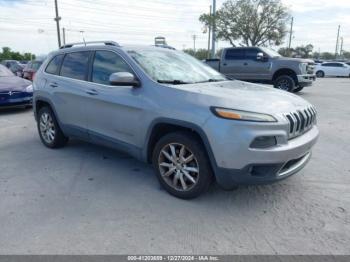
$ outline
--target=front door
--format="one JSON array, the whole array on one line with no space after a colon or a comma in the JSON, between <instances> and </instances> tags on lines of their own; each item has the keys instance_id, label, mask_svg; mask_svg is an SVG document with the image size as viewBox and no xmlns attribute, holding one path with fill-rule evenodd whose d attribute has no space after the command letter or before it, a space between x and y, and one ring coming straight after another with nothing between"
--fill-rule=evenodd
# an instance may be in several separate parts
<instances>
[{"instance_id":1,"label":"front door","mask_svg":"<svg viewBox=\"0 0 350 262\"><path fill-rule=\"evenodd\" d=\"M112 73L123 72L129 72L135 74L128 64L116 53L112 51L96 51L94 57L92 65L90 82L86 85L91 98L85 109L88 113L88 130L91 141L100 142L114 143L125 148L123 149L130 150L126 147L140 147L140 142L137 135L139 131L143 115L143 109L142 88L135 88L131 86L112 86L109 82L109 78Z\"/></svg>"}]
</instances>

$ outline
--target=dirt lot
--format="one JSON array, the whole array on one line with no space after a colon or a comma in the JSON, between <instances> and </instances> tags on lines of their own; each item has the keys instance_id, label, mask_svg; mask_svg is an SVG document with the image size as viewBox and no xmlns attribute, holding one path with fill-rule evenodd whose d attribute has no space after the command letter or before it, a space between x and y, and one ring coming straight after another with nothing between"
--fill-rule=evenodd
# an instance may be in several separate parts
<instances>
[{"instance_id":1,"label":"dirt lot","mask_svg":"<svg viewBox=\"0 0 350 262\"><path fill-rule=\"evenodd\" d=\"M320 139L314 150L313 159L302 172L278 184L255 187L243 187L227 193L216 186L201 198L189 202L174 198L161 189L150 167L118 152L77 141L71 141L67 147L59 150L51 150L44 147L39 140L31 110L10 110L0 111L0 254L174 254L350 254L350 79L322 79L300 94L316 106L319 113L318 121L321 133Z\"/></svg>"}]
</instances>

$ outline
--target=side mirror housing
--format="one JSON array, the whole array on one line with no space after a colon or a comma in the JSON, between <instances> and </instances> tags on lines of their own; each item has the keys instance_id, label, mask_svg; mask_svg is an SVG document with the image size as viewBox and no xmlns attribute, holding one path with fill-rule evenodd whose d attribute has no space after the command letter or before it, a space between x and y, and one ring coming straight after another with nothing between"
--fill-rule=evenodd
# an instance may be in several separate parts
<instances>
[{"instance_id":1,"label":"side mirror housing","mask_svg":"<svg viewBox=\"0 0 350 262\"><path fill-rule=\"evenodd\" d=\"M109 81L111 85L116 86L125 86L140 87L140 82L136 79L134 75L128 72L119 72L115 73L112 73L109 78Z\"/></svg>"},{"instance_id":2,"label":"side mirror housing","mask_svg":"<svg viewBox=\"0 0 350 262\"><path fill-rule=\"evenodd\" d=\"M257 59L256 57L257 61L261 61L262 62L267 61L267 59L264 55L264 53L260 52L258 53L257 54Z\"/></svg>"}]
</instances>

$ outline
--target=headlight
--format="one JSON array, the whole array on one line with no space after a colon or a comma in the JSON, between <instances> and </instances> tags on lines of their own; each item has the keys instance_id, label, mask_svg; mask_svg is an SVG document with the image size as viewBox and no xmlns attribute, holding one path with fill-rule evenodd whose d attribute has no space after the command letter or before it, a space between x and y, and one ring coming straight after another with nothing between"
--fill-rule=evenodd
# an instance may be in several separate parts
<instances>
[{"instance_id":1,"label":"headlight","mask_svg":"<svg viewBox=\"0 0 350 262\"><path fill-rule=\"evenodd\" d=\"M251 112L238 110L223 108L215 107L211 107L211 111L217 116L221 118L228 119L244 121L263 122L277 122L276 118L270 115L266 114Z\"/></svg>"},{"instance_id":2,"label":"headlight","mask_svg":"<svg viewBox=\"0 0 350 262\"><path fill-rule=\"evenodd\" d=\"M26 92L28 93L32 93L33 91L33 86L32 85L28 85L30 86L26 87Z\"/></svg>"},{"instance_id":3,"label":"headlight","mask_svg":"<svg viewBox=\"0 0 350 262\"><path fill-rule=\"evenodd\" d=\"M308 63L300 63L299 66L300 70L303 74L306 73L307 73L307 71Z\"/></svg>"}]
</instances>

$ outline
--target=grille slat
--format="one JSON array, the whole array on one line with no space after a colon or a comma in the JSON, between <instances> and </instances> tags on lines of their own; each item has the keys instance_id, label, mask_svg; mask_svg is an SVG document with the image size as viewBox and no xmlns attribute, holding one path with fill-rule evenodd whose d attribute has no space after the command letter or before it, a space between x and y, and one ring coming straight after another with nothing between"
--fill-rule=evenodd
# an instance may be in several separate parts
<instances>
[{"instance_id":1,"label":"grille slat","mask_svg":"<svg viewBox=\"0 0 350 262\"><path fill-rule=\"evenodd\" d=\"M316 124L316 111L313 107L309 107L298 111L285 114L285 116L289 123L289 139L296 137L303 134L304 133L313 127L314 124Z\"/></svg>"}]
</instances>

